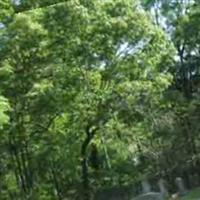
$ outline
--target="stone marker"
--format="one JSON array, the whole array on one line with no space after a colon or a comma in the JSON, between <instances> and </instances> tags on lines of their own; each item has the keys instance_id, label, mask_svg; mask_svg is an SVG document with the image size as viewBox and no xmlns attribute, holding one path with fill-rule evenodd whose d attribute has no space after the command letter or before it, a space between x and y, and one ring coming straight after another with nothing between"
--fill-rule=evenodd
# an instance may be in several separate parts
<instances>
[{"instance_id":1,"label":"stone marker","mask_svg":"<svg viewBox=\"0 0 200 200\"><path fill-rule=\"evenodd\" d=\"M161 193L157 192L148 192L150 193L143 194L131 199L132 200L165 200L165 198Z\"/></svg>"},{"instance_id":2,"label":"stone marker","mask_svg":"<svg viewBox=\"0 0 200 200\"><path fill-rule=\"evenodd\" d=\"M147 181L149 180L143 180L141 184L142 184L142 193L145 194L151 192L151 186L149 182Z\"/></svg>"},{"instance_id":3,"label":"stone marker","mask_svg":"<svg viewBox=\"0 0 200 200\"><path fill-rule=\"evenodd\" d=\"M163 194L163 196L167 197L169 193L168 194L168 190L166 186L166 183L163 179L159 179L158 184L159 189L161 194Z\"/></svg>"},{"instance_id":4,"label":"stone marker","mask_svg":"<svg viewBox=\"0 0 200 200\"><path fill-rule=\"evenodd\" d=\"M178 192L180 195L184 195L188 192L187 191L184 184L183 179L181 177L177 177L175 180L176 185L178 190Z\"/></svg>"}]
</instances>

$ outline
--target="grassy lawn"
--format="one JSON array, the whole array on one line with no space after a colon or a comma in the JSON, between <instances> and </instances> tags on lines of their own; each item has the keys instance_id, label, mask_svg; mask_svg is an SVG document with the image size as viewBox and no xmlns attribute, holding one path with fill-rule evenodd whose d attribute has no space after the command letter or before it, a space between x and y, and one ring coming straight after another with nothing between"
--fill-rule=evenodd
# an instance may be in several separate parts
<instances>
[{"instance_id":1,"label":"grassy lawn","mask_svg":"<svg viewBox=\"0 0 200 200\"><path fill-rule=\"evenodd\" d=\"M183 200L200 200L200 188L197 188L195 189L190 192L185 196L180 199Z\"/></svg>"}]
</instances>

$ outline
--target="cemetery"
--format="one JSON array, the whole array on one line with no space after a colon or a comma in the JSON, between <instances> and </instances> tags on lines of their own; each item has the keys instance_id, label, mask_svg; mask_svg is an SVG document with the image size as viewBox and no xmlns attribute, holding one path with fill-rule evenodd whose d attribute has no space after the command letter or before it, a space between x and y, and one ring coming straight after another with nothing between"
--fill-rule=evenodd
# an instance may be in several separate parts
<instances>
[{"instance_id":1,"label":"cemetery","mask_svg":"<svg viewBox=\"0 0 200 200\"><path fill-rule=\"evenodd\" d=\"M196 187L189 190L187 189L183 180L180 176L175 179L176 190L173 191L176 193L171 193L168 191L167 184L163 179L159 179L157 183L157 189L160 191L154 191L152 190L153 186L155 189L155 184L154 186L150 184L151 183L146 180L142 181L141 184L141 194L140 194L135 197L132 197L136 195L137 194L132 191L135 191L133 187L123 187L113 188L109 190L100 192L95 198L94 196L94 200L105 200L103 199L112 200L200 200L200 188L195 181L197 180L191 180L190 184L192 184L189 186L195 186L193 185L194 183Z\"/></svg>"}]
</instances>

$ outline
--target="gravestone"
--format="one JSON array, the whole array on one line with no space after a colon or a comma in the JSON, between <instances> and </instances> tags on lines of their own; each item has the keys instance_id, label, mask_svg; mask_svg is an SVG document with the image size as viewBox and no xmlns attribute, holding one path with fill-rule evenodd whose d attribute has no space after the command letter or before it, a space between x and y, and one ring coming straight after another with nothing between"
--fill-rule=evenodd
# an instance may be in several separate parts
<instances>
[{"instance_id":1,"label":"gravestone","mask_svg":"<svg viewBox=\"0 0 200 200\"><path fill-rule=\"evenodd\" d=\"M131 199L132 200L165 200L165 198L161 193L157 192L148 192L150 193L143 194Z\"/></svg>"},{"instance_id":2,"label":"gravestone","mask_svg":"<svg viewBox=\"0 0 200 200\"><path fill-rule=\"evenodd\" d=\"M178 190L178 192L180 195L184 195L188 192L187 191L184 184L183 179L181 177L177 177L175 180L176 185Z\"/></svg>"},{"instance_id":3,"label":"gravestone","mask_svg":"<svg viewBox=\"0 0 200 200\"><path fill-rule=\"evenodd\" d=\"M167 189L165 180L161 179L159 179L158 184L158 185L161 195L162 193L165 197L168 196L168 189Z\"/></svg>"},{"instance_id":4,"label":"gravestone","mask_svg":"<svg viewBox=\"0 0 200 200\"><path fill-rule=\"evenodd\" d=\"M143 194L136 197L131 200L165 200L166 195L167 197L168 191L165 185L166 185L164 180L162 179L161 178L158 182L158 186L160 190L160 192L151 192L151 186L147 180L142 181L142 184Z\"/></svg>"},{"instance_id":5,"label":"gravestone","mask_svg":"<svg viewBox=\"0 0 200 200\"><path fill-rule=\"evenodd\" d=\"M141 184L142 184L142 193L145 194L151 192L151 186L149 182L147 181L149 180L143 180Z\"/></svg>"},{"instance_id":6,"label":"gravestone","mask_svg":"<svg viewBox=\"0 0 200 200\"><path fill-rule=\"evenodd\" d=\"M189 176L189 183L191 188L194 188L199 186L199 178L198 174L193 174Z\"/></svg>"}]
</instances>

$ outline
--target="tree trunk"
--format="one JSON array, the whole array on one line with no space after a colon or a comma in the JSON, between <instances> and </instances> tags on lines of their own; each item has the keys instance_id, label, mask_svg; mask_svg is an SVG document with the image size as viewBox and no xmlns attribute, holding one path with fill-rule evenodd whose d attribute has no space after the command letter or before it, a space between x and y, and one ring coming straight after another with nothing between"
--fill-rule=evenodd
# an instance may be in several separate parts
<instances>
[{"instance_id":1,"label":"tree trunk","mask_svg":"<svg viewBox=\"0 0 200 200\"><path fill-rule=\"evenodd\" d=\"M83 192L83 196L84 194L83 199L85 200L89 200L90 197L89 192L89 185L88 174L87 159L86 151L89 144L91 140L90 137L87 137L83 143L82 145L81 152L82 162L81 160L82 172L82 176Z\"/></svg>"},{"instance_id":2,"label":"tree trunk","mask_svg":"<svg viewBox=\"0 0 200 200\"><path fill-rule=\"evenodd\" d=\"M54 166L53 162L52 160L50 168L52 176L52 180L56 190L57 194L57 198L58 200L62 200L62 196L61 191L59 185L59 181L58 183L57 177L56 170Z\"/></svg>"},{"instance_id":3,"label":"tree trunk","mask_svg":"<svg viewBox=\"0 0 200 200\"><path fill-rule=\"evenodd\" d=\"M81 158L82 176L82 183L83 195L82 199L85 200L89 200L90 198L90 194L89 177L88 173L87 158L87 149L95 134L98 129L98 127L97 127L93 129L91 128L93 127L88 125L86 128L86 137L84 141L83 142L81 149Z\"/></svg>"}]
</instances>

